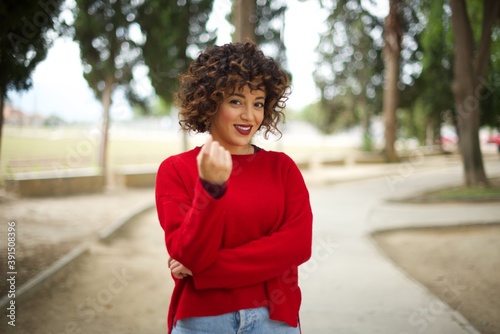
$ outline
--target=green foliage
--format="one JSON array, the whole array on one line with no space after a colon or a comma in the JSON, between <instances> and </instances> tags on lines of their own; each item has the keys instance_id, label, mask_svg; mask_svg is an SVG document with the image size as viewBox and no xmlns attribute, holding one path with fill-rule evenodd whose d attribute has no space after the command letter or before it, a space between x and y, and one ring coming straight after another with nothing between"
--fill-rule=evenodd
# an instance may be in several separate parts
<instances>
[{"instance_id":1,"label":"green foliage","mask_svg":"<svg viewBox=\"0 0 500 334\"><path fill-rule=\"evenodd\" d=\"M496 127L500 130L500 26L495 26L493 29L491 47L490 69L488 72L488 76L486 80L485 86L481 93L481 124Z\"/></svg>"},{"instance_id":2,"label":"green foliage","mask_svg":"<svg viewBox=\"0 0 500 334\"><path fill-rule=\"evenodd\" d=\"M330 134L336 131L355 126L359 123L359 115L355 112L350 112L352 109L352 101L345 97L339 97L333 101L326 103L323 100L305 107L302 113L302 118L313 125L323 133Z\"/></svg>"},{"instance_id":3,"label":"green foliage","mask_svg":"<svg viewBox=\"0 0 500 334\"><path fill-rule=\"evenodd\" d=\"M37 65L46 58L47 52L57 34L57 30L61 26L59 17L63 0L36 1L18 0L3 0L0 4L0 69L0 98L3 98L8 90L25 90L32 86L31 74Z\"/></svg>"},{"instance_id":4,"label":"green foliage","mask_svg":"<svg viewBox=\"0 0 500 334\"><path fill-rule=\"evenodd\" d=\"M132 87L133 73L134 68L140 63L142 55L141 48L141 36L137 36L138 26L134 21L137 14L137 9L132 1L121 0L78 0L75 10L74 38L80 45L81 58L84 66L84 76L97 97L100 97L106 86L106 82L111 78L114 85L123 86L126 96L133 102L138 102L142 99L136 95Z\"/></svg>"},{"instance_id":5,"label":"green foliage","mask_svg":"<svg viewBox=\"0 0 500 334\"><path fill-rule=\"evenodd\" d=\"M481 27L483 18L483 4L484 0L466 0L466 7L468 16L471 23L474 43L474 45L478 45L481 37L482 31Z\"/></svg>"},{"instance_id":6,"label":"green foliage","mask_svg":"<svg viewBox=\"0 0 500 334\"><path fill-rule=\"evenodd\" d=\"M251 0L256 2L256 27L255 31L259 47L265 49L267 55L273 57L285 70L287 67L286 48L283 35L284 31L285 13L287 9L287 5L285 0Z\"/></svg>"},{"instance_id":7,"label":"green foliage","mask_svg":"<svg viewBox=\"0 0 500 334\"><path fill-rule=\"evenodd\" d=\"M167 2L159 0L145 0L138 10L137 20L145 36L145 41L142 47L144 60L149 69L149 76L156 93L167 106L173 103L173 94L178 86L178 75L186 71L189 64L198 54L202 50L215 43L217 31L208 31L207 22L213 6L213 0L192 0ZM279 0L256 1L256 27L257 43L271 56L278 60L286 70L286 49L283 42L283 30L284 14L286 10L286 2ZM155 108L155 110L169 110L169 108Z\"/></svg>"},{"instance_id":8,"label":"green foliage","mask_svg":"<svg viewBox=\"0 0 500 334\"><path fill-rule=\"evenodd\" d=\"M375 113L380 110L381 103L380 98L383 80L382 71L383 66L381 54L382 47L381 38L383 23L380 19L362 6L359 1L351 0L343 0L327 4L323 2L323 7L329 10L330 14L327 19L328 30L321 37L317 50L319 54L319 59L314 76L316 84L321 91L323 110L330 115L325 115L323 121L329 123L322 125L323 129L333 129L351 125L351 122L357 119L356 110L362 109L364 114Z\"/></svg>"},{"instance_id":9,"label":"green foliage","mask_svg":"<svg viewBox=\"0 0 500 334\"><path fill-rule=\"evenodd\" d=\"M62 118L56 115L51 115L45 119L43 123L44 126L49 127L57 127L63 125L67 124L66 123Z\"/></svg>"},{"instance_id":10,"label":"green foliage","mask_svg":"<svg viewBox=\"0 0 500 334\"><path fill-rule=\"evenodd\" d=\"M255 41L267 56L274 58L281 66L292 80L292 74L288 69L286 46L284 42L285 14L288 8L286 0L243 0L246 1L255 1L255 14L250 13L249 21L254 25ZM234 13L230 12L227 18L229 22L235 23ZM236 5L233 1L233 10Z\"/></svg>"},{"instance_id":11,"label":"green foliage","mask_svg":"<svg viewBox=\"0 0 500 334\"><path fill-rule=\"evenodd\" d=\"M171 111L171 105L167 103L158 95L155 96L155 97L151 99L150 104L147 109L147 113L152 116L158 116L169 115ZM133 109L134 115L139 117L144 116L144 109L140 108L135 108Z\"/></svg>"},{"instance_id":12,"label":"green foliage","mask_svg":"<svg viewBox=\"0 0 500 334\"><path fill-rule=\"evenodd\" d=\"M308 115L309 120L327 132L341 127L350 126L352 122L377 113L380 109L381 104L383 77L382 51L383 21L364 8L362 2L355 0L340 0L331 2L323 1L323 7L329 9L331 13L327 20L329 28L321 38L318 46L319 60L315 74L315 80L322 93L322 111L329 115ZM453 80L454 44L451 28L451 13L447 0L419 0L417 1L403 1L402 20L403 39L401 57L399 112L398 119L400 126L399 134L406 137L416 137L423 145L430 126L435 137L439 136L441 125L449 111L454 109L454 98L451 88ZM483 78L485 88L479 93L482 106L481 125L499 126L500 100L500 28L494 27L492 39L490 69L487 78ZM482 14L482 0L468 0L467 4L475 41L479 42L481 34Z\"/></svg>"},{"instance_id":13,"label":"green foliage","mask_svg":"<svg viewBox=\"0 0 500 334\"><path fill-rule=\"evenodd\" d=\"M429 124L433 124L435 135L439 135L439 130L443 121L447 120L445 115L454 110L454 97L451 89L454 77L453 69L454 57L454 47L453 34L451 28L451 13L446 0L425 0L422 5L422 14L425 18L425 28L421 33L419 37L422 49L422 57L421 61L422 71L416 82L415 88L418 98L414 98L415 94L410 94L411 99L407 99L403 96L402 103L410 112L409 124L403 124L408 128L412 128L411 132L422 144L425 138L426 128ZM488 72L488 77L480 79L485 87L479 94L481 103L481 125L498 126L500 111L500 57L496 56L500 53L500 30L498 26L493 28L491 51L491 68ZM473 34L476 45L480 41L482 20L482 0L468 0L467 5L468 13L473 30Z\"/></svg>"},{"instance_id":14,"label":"green foliage","mask_svg":"<svg viewBox=\"0 0 500 334\"><path fill-rule=\"evenodd\" d=\"M192 59L196 57L199 50L213 44L216 36L216 31L207 31L206 25L213 5L213 0L193 0L177 1L145 0L138 9L136 21L140 25L145 38L142 48L144 60L149 69L149 76L157 95L168 104L172 103L172 95L178 85L178 74L185 72Z\"/></svg>"},{"instance_id":15,"label":"green foliage","mask_svg":"<svg viewBox=\"0 0 500 334\"><path fill-rule=\"evenodd\" d=\"M492 28L490 58L488 66L487 77L479 79L484 88L478 93L481 106L481 126L500 127L500 39L500 27L498 18L496 24ZM483 12L483 6L484 4L482 0L467 0L467 10L470 20L472 28L474 40L474 45L479 46L480 40L482 34Z\"/></svg>"},{"instance_id":16,"label":"green foliage","mask_svg":"<svg viewBox=\"0 0 500 334\"><path fill-rule=\"evenodd\" d=\"M320 101L302 108L304 109L300 113L300 118L308 122L313 125L317 128L324 133L330 133L333 131L327 124L326 118L328 117L328 114L322 110Z\"/></svg>"},{"instance_id":17,"label":"green foliage","mask_svg":"<svg viewBox=\"0 0 500 334\"><path fill-rule=\"evenodd\" d=\"M411 94L412 98L405 103L410 111L409 134L417 138L421 144L425 144L427 126L433 126L435 135L439 135L439 130L442 124L444 112L454 108L454 100L451 88L453 77L453 62L454 54L450 21L450 13L445 8L447 0L425 0L423 4L421 13L425 18L425 28L419 35L422 54L421 63L422 71L415 85L415 94Z\"/></svg>"},{"instance_id":18,"label":"green foliage","mask_svg":"<svg viewBox=\"0 0 500 334\"><path fill-rule=\"evenodd\" d=\"M362 143L361 150L365 152L372 152L374 149L374 143L372 137L368 134L370 133L364 133L362 139Z\"/></svg>"},{"instance_id":19,"label":"green foliage","mask_svg":"<svg viewBox=\"0 0 500 334\"><path fill-rule=\"evenodd\" d=\"M410 108L406 108L398 112L399 136L403 138L416 138L421 145L426 145L427 127L430 125L434 125L428 116L429 107L422 97L418 97Z\"/></svg>"},{"instance_id":20,"label":"green foliage","mask_svg":"<svg viewBox=\"0 0 500 334\"><path fill-rule=\"evenodd\" d=\"M418 83L421 97L425 103L425 115L427 122L433 122L439 127L443 119L443 113L449 110L454 110L454 99L451 87L453 82L454 44L451 27L451 13L446 0L439 0L435 1L425 0L423 12L427 19L426 27L421 36L423 52L422 67L422 73ZM479 78L484 87L481 92L477 92L481 105L481 125L498 126L500 114L500 56L500 28L498 25L493 27L490 57L490 69L486 78ZM475 45L479 45L482 32L483 0L467 0L467 10L471 25Z\"/></svg>"}]
</instances>

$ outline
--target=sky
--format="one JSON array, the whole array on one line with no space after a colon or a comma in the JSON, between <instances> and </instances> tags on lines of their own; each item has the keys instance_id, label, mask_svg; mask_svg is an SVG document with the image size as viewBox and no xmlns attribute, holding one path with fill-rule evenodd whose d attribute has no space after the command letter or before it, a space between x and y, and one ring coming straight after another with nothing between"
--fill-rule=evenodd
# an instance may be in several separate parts
<instances>
[{"instance_id":1,"label":"sky","mask_svg":"<svg viewBox=\"0 0 500 334\"><path fill-rule=\"evenodd\" d=\"M99 102L83 77L83 70L79 54L79 46L68 38L58 38L49 51L46 59L37 66L32 76L33 86L30 90L22 92L9 92L8 97L11 104L25 113L32 114L38 113L45 116L56 115L70 122L91 121L97 121L101 118L102 108ZM316 101L319 97L319 92L315 86L312 75L316 56L314 51L319 41L319 35L323 28L326 15L319 7L318 0L290 0L285 18L285 31L284 36L287 52L289 69L293 74L292 93L287 104L290 109L299 110L303 107ZM214 13L209 24L219 27L219 32L217 44L230 42L231 27L224 19L225 13L230 10L231 0L216 0L214 4ZM111 117L115 120L125 120L131 118L132 112L126 100L117 93L113 99L113 104L111 110ZM144 91L151 89L149 83L144 83Z\"/></svg>"}]
</instances>

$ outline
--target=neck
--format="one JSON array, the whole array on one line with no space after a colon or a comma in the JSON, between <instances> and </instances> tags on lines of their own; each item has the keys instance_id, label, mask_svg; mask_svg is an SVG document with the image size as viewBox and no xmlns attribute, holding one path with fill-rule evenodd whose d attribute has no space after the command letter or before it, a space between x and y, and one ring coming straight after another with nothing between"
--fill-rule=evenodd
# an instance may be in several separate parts
<instances>
[{"instance_id":1,"label":"neck","mask_svg":"<svg viewBox=\"0 0 500 334\"><path fill-rule=\"evenodd\" d=\"M240 148L242 149L233 150L229 150L232 155L247 155L252 154L254 153L254 149L253 145L249 144L245 147Z\"/></svg>"}]
</instances>

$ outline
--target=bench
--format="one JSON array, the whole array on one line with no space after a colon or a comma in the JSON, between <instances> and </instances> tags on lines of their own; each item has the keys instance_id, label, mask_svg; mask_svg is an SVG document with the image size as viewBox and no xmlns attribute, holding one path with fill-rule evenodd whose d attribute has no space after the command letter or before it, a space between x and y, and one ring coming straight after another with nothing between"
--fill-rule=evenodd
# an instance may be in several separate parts
<instances>
[{"instance_id":1,"label":"bench","mask_svg":"<svg viewBox=\"0 0 500 334\"><path fill-rule=\"evenodd\" d=\"M83 168L81 169L74 169L62 171L46 171L18 173L7 176L4 179L6 191L14 193L22 197L66 196L71 195L95 193L103 192L104 188L104 178L100 173L96 172L96 168Z\"/></svg>"},{"instance_id":2,"label":"bench","mask_svg":"<svg viewBox=\"0 0 500 334\"><path fill-rule=\"evenodd\" d=\"M142 165L132 165L120 167L114 170L114 174L116 183L120 185L124 186L128 188L136 188L153 187L155 186L157 171L160 164L146 164Z\"/></svg>"}]
</instances>

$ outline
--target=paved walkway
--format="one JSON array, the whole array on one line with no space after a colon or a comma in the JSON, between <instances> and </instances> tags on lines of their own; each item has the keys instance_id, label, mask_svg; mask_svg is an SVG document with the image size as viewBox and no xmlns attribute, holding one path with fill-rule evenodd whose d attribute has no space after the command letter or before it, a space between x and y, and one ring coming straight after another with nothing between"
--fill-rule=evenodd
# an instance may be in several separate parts
<instances>
[{"instance_id":1,"label":"paved walkway","mask_svg":"<svg viewBox=\"0 0 500 334\"><path fill-rule=\"evenodd\" d=\"M412 173L394 174L394 170L387 170L382 177L363 181L311 188L311 196L315 220L314 249L312 259L301 268L304 299L301 316L305 333L330 333L341 334L364 333L407 334L412 333L445 334L477 333L460 314L450 309L422 286L407 276L382 255L369 237L369 233L381 229L417 226L452 225L464 223L498 222L500 207L497 203L484 204L436 205L408 205L387 203L385 199L392 199L419 194L427 190L462 184L461 165L437 159L432 163L441 168L432 169L422 163L421 169L415 168ZM487 166L488 176L500 176L500 161L492 159Z\"/></svg>"},{"instance_id":2,"label":"paved walkway","mask_svg":"<svg viewBox=\"0 0 500 334\"><path fill-rule=\"evenodd\" d=\"M339 167L303 172L309 185L314 215L314 236L313 257L300 268L303 299L301 315L304 334L323 334L361 333L408 334L412 333L447 334L477 333L461 315L450 309L422 286L405 275L380 253L368 234L376 230L405 226L467 223L474 222L491 222L500 215L500 206L494 204L448 205L408 205L389 203L385 199L410 196L430 189L462 184L461 166L456 157L428 157L396 165ZM19 301L16 329L6 326L5 317L0 326L0 333L135 333L148 334L165 333L165 319L171 282L164 264L165 250L155 211L151 209L138 216L116 233L92 246L89 251L49 278ZM500 177L500 160L493 156L487 163L487 175Z\"/></svg>"}]
</instances>

